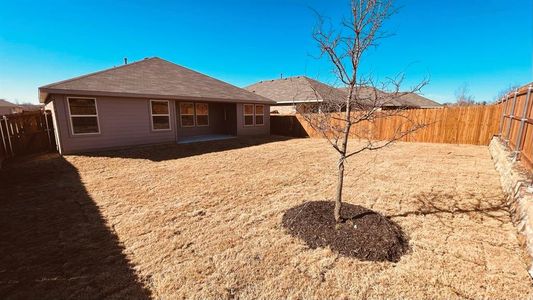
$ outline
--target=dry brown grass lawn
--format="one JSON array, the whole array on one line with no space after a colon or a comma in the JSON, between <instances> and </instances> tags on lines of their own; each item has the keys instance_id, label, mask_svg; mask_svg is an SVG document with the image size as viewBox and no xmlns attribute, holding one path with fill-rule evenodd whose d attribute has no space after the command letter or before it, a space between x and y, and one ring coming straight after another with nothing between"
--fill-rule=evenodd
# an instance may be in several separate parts
<instances>
[{"instance_id":1,"label":"dry brown grass lawn","mask_svg":"<svg viewBox=\"0 0 533 300\"><path fill-rule=\"evenodd\" d=\"M303 202L330 199L334 189L336 155L323 141L316 139L273 140L241 148L246 142L237 140L191 145L171 145L105 153L94 156L64 156L79 173L79 180L98 209L106 226L118 242L137 278L153 297L168 299L187 298L298 299L353 298L528 298L532 289L515 231L504 205L504 195L486 147L413 143L399 143L380 152L363 154L350 160L347 166L345 201L370 208L390 217L408 234L411 251L398 262L366 262L339 256L328 249L309 250L303 242L286 234L281 224L283 212ZM7 172L12 179L16 171L31 174L31 168L43 168L55 160L51 159L22 165ZM46 191L69 185L53 179L33 197L47 197ZM0 273L5 297L17 287L6 285L6 274ZM127 294L119 287L106 295ZM75 287L78 281L72 280L68 284ZM217 150L226 151L205 152L201 149ZM106 277L102 284L113 281ZM9 210L3 206L0 214Z\"/></svg>"}]
</instances>

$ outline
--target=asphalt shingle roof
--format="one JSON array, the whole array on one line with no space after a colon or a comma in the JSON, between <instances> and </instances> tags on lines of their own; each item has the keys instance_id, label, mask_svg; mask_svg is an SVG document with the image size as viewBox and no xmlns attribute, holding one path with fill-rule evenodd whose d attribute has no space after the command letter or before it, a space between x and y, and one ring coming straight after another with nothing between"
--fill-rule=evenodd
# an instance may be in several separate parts
<instances>
[{"instance_id":1,"label":"asphalt shingle roof","mask_svg":"<svg viewBox=\"0 0 533 300\"><path fill-rule=\"evenodd\" d=\"M46 101L47 95L51 93L91 95L99 95L166 98L174 99L219 101L272 103L274 102L268 99L227 83L167 61L159 58L153 57L129 64L46 85L39 88L41 102Z\"/></svg>"},{"instance_id":2,"label":"asphalt shingle roof","mask_svg":"<svg viewBox=\"0 0 533 300\"><path fill-rule=\"evenodd\" d=\"M268 98L278 102L282 102L329 101L345 101L346 97L346 93L339 89L304 76L296 76L298 77L293 77L271 80L261 81L252 85L245 87L246 90Z\"/></svg>"},{"instance_id":3,"label":"asphalt shingle roof","mask_svg":"<svg viewBox=\"0 0 533 300\"><path fill-rule=\"evenodd\" d=\"M340 101L344 102L347 96L346 88L336 88L304 76L293 77L271 80L260 81L244 88L249 91L271 99L279 103L304 102ZM438 107L442 106L438 103L414 93L409 93L397 98L391 96L381 90L366 86L358 86L358 100L372 106L375 98L374 92L378 94L384 106L393 107L427 108L432 107Z\"/></svg>"},{"instance_id":4,"label":"asphalt shingle roof","mask_svg":"<svg viewBox=\"0 0 533 300\"><path fill-rule=\"evenodd\" d=\"M0 107L17 107L18 105L12 103L7 101L8 100L0 99Z\"/></svg>"},{"instance_id":5,"label":"asphalt shingle roof","mask_svg":"<svg viewBox=\"0 0 533 300\"><path fill-rule=\"evenodd\" d=\"M402 96L397 99L403 106L408 107L429 108L433 108L439 107L443 106L439 103L424 97L418 94L414 93L409 93L407 94Z\"/></svg>"}]
</instances>

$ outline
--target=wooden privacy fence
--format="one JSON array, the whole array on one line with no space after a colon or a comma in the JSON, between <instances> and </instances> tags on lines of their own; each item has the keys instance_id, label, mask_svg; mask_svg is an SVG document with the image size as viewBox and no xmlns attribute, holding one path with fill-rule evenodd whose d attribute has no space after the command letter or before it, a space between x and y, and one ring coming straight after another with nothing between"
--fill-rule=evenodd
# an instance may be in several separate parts
<instances>
[{"instance_id":1,"label":"wooden privacy fence","mask_svg":"<svg viewBox=\"0 0 533 300\"><path fill-rule=\"evenodd\" d=\"M488 145L492 137L498 134L499 125L498 121L502 114L502 104L458 107L447 107L436 109L416 109L403 111L400 116L393 116L378 119L373 122L365 122L352 126L351 135L355 137L355 133L366 132L371 133L371 138L377 140L387 140L396 134L398 129L405 131L412 127L406 120L421 124L427 124L427 126L405 136L400 140L411 142L420 142ZM321 134L310 127L301 115L281 116L271 115L271 133L296 137L321 137Z\"/></svg>"},{"instance_id":2,"label":"wooden privacy fence","mask_svg":"<svg viewBox=\"0 0 533 300\"><path fill-rule=\"evenodd\" d=\"M25 155L53 150L55 149L55 140L50 111L34 111L8 115L0 116L0 136L1 142L0 149L0 162L4 159Z\"/></svg>"},{"instance_id":3,"label":"wooden privacy fence","mask_svg":"<svg viewBox=\"0 0 533 300\"><path fill-rule=\"evenodd\" d=\"M532 94L533 86L531 84L518 89L514 92L507 94L504 98L500 100L499 105L503 106L502 112L500 116L499 128L498 132L502 141L513 151L515 160L522 160L524 164L529 170L533 170L533 98Z\"/></svg>"},{"instance_id":4,"label":"wooden privacy fence","mask_svg":"<svg viewBox=\"0 0 533 300\"><path fill-rule=\"evenodd\" d=\"M298 117L294 115L270 115L270 132L271 134L287 136L296 137L309 137L308 129L303 125L307 125L303 119Z\"/></svg>"}]
</instances>

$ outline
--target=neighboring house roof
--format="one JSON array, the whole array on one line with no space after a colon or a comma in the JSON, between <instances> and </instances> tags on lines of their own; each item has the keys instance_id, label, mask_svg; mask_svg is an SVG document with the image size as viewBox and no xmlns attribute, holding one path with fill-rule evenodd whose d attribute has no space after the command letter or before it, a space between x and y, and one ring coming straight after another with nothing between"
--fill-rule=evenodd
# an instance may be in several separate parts
<instances>
[{"instance_id":1,"label":"neighboring house roof","mask_svg":"<svg viewBox=\"0 0 533 300\"><path fill-rule=\"evenodd\" d=\"M344 101L346 98L346 93L331 86L304 76L293 77L271 80L261 81L246 87L245 89L256 94L266 97L275 101L279 104L286 103L312 102L333 101Z\"/></svg>"},{"instance_id":2,"label":"neighboring house roof","mask_svg":"<svg viewBox=\"0 0 533 300\"><path fill-rule=\"evenodd\" d=\"M273 101L240 88L197 72L156 57L153 57L129 64L46 85L39 88L39 96L41 103L45 102L49 94L68 94L97 96L101 95L127 97L141 97L188 100L202 100L226 102L242 102L273 103Z\"/></svg>"},{"instance_id":3,"label":"neighboring house roof","mask_svg":"<svg viewBox=\"0 0 533 300\"><path fill-rule=\"evenodd\" d=\"M386 93L374 87L365 86L357 86L358 99L362 102L369 106L395 106L399 103L393 99L388 98ZM348 93L348 88L340 88L347 93ZM382 101L381 104L374 102L378 99Z\"/></svg>"},{"instance_id":4,"label":"neighboring house roof","mask_svg":"<svg viewBox=\"0 0 533 300\"><path fill-rule=\"evenodd\" d=\"M441 107L442 105L434 101L415 93L407 93L401 96L397 97L392 96L394 93L387 93L378 89L372 87L364 86L360 86L359 89L359 93L360 98L368 100L375 99L375 95L371 95L376 92L383 100L383 106L390 107L422 108L434 108ZM345 92L348 88L340 88Z\"/></svg>"},{"instance_id":5,"label":"neighboring house roof","mask_svg":"<svg viewBox=\"0 0 533 300\"><path fill-rule=\"evenodd\" d=\"M4 99L0 99L0 107L12 107L14 108L20 106L18 105L14 104Z\"/></svg>"},{"instance_id":6,"label":"neighboring house roof","mask_svg":"<svg viewBox=\"0 0 533 300\"><path fill-rule=\"evenodd\" d=\"M44 106L40 104L38 105L26 103L27 104L20 104L19 107L25 111L36 111L41 110Z\"/></svg>"},{"instance_id":7,"label":"neighboring house roof","mask_svg":"<svg viewBox=\"0 0 533 300\"><path fill-rule=\"evenodd\" d=\"M345 101L347 94L347 88L335 88L331 86L304 76L298 76L286 78L261 81L244 88L252 92L274 100L277 104L298 103L306 103L330 101ZM442 106L438 103L414 93L409 93L398 98L392 97L387 93L375 88L367 86L359 86L357 93L360 101L366 105L372 105L377 93L384 106L391 107L399 107L422 108L439 107Z\"/></svg>"},{"instance_id":8,"label":"neighboring house roof","mask_svg":"<svg viewBox=\"0 0 533 300\"><path fill-rule=\"evenodd\" d=\"M408 107L429 108L435 108L443 106L439 103L424 97L418 94L414 93L409 93L407 94L402 96L397 99L403 106Z\"/></svg>"}]
</instances>

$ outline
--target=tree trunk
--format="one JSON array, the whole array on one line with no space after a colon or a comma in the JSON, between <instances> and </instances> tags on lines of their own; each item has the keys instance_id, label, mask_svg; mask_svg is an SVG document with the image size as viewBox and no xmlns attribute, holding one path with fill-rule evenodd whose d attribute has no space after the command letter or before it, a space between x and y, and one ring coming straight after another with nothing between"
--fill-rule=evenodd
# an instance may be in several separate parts
<instances>
[{"instance_id":1,"label":"tree trunk","mask_svg":"<svg viewBox=\"0 0 533 300\"><path fill-rule=\"evenodd\" d=\"M339 162L339 166L337 186L334 211L334 216L336 223L340 223L342 220L341 216L342 202L342 191L343 187L344 171L344 159L342 156Z\"/></svg>"},{"instance_id":2,"label":"tree trunk","mask_svg":"<svg viewBox=\"0 0 533 300\"><path fill-rule=\"evenodd\" d=\"M337 188L335 200L334 215L335 220L337 224L343 221L341 216L342 202L342 195L344 175L344 164L348 147L348 142L349 134L351 126L351 106L350 106L353 94L354 85L353 83L350 87L348 96L346 100L345 114L344 115L345 126L343 134L342 145L340 151L340 156L338 166L339 169L338 174Z\"/></svg>"}]
</instances>

